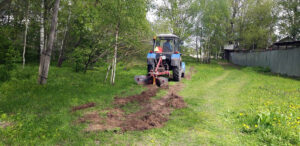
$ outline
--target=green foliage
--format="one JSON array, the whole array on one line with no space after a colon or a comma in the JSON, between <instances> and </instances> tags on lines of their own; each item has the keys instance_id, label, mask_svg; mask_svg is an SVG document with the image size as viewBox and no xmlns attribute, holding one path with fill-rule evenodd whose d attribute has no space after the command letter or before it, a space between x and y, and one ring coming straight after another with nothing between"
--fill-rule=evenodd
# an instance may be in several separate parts
<instances>
[{"instance_id":1,"label":"green foliage","mask_svg":"<svg viewBox=\"0 0 300 146\"><path fill-rule=\"evenodd\" d=\"M1 36L0 34L0 63L3 64L7 65L8 67L8 69L10 69L13 63L17 62L20 57L18 56L19 54L15 49L13 45L12 41L11 41L5 36Z\"/></svg>"},{"instance_id":2,"label":"green foliage","mask_svg":"<svg viewBox=\"0 0 300 146\"><path fill-rule=\"evenodd\" d=\"M146 15L148 4L147 0L129 1L114 1L106 0L102 1L94 0L83 1L67 0L61 0L60 9L58 17L58 26L56 32L56 38L54 41L54 49L52 53L52 60L56 60L61 53L62 55L63 61L71 62L73 54L78 54L77 48L85 49L84 53L90 52L88 59L92 62L86 62L86 57L81 57L81 61L75 62L74 66L77 66L78 70L82 70L82 66L85 66L83 70L85 70L98 61L105 62L110 62L110 56L114 47L116 26L120 23L120 37L119 41L120 53L118 53L120 60L126 56L132 56L145 51L145 49L139 50L142 45L141 40L148 40L149 28L149 24L146 19ZM41 10L41 2L29 0L25 2L13 0L8 6L8 7L3 9L4 15L6 16L10 15L10 17L1 17L1 29L0 31L1 41L0 46L12 46L19 54L16 55L20 58L21 56L24 38L24 32L25 28L24 21L25 13L29 6L29 18L30 22L27 35L26 62L38 62L40 54L40 19L42 10L44 14L45 40L47 44L47 37L49 37L50 21L52 17L53 0L45 1L45 7ZM5 47L4 53L1 47L0 54L0 63L2 64L4 60L8 60L2 56L7 52L9 47ZM2 40L4 38L8 40ZM80 66L78 62L81 62ZM62 47L63 51L60 50Z\"/></svg>"},{"instance_id":3,"label":"green foliage","mask_svg":"<svg viewBox=\"0 0 300 146\"><path fill-rule=\"evenodd\" d=\"M188 39L192 32L192 29L193 25L190 20L196 13L194 12L193 5L192 1L188 0L169 0L164 2L162 6L157 6L157 16L160 18L158 24L155 25L160 25L162 22L162 26L158 26L157 29L158 31L167 32L168 30L172 33L180 37L183 41L187 39ZM159 27L165 27L165 29L161 28ZM154 32L157 33L162 33L160 32Z\"/></svg>"},{"instance_id":4,"label":"green foliage","mask_svg":"<svg viewBox=\"0 0 300 146\"><path fill-rule=\"evenodd\" d=\"M70 58L73 65L73 69L77 72L81 71L86 72L85 64L87 63L89 58L89 54L91 53L91 50L87 49L80 48L76 48L73 52L71 57Z\"/></svg>"},{"instance_id":5,"label":"green foliage","mask_svg":"<svg viewBox=\"0 0 300 146\"><path fill-rule=\"evenodd\" d=\"M14 47L13 44L7 37L0 35L0 81L6 81L10 79L10 71L14 69L14 63L15 63L20 60L19 54ZM1 34L2 30L2 28L0 31Z\"/></svg>"},{"instance_id":6,"label":"green foliage","mask_svg":"<svg viewBox=\"0 0 300 146\"><path fill-rule=\"evenodd\" d=\"M254 67L250 69L253 70L254 70L258 72L265 73L270 73L271 71L271 69L270 68L258 67Z\"/></svg>"},{"instance_id":7,"label":"green foliage","mask_svg":"<svg viewBox=\"0 0 300 146\"><path fill-rule=\"evenodd\" d=\"M295 40L299 40L300 38L300 16L299 5L300 7L299 1L295 0L280 0L276 3L278 4L278 8L277 10L282 12L282 13L279 17L280 22L279 20L278 24L280 31L281 34L284 35L290 36L291 38Z\"/></svg>"},{"instance_id":8,"label":"green foliage","mask_svg":"<svg viewBox=\"0 0 300 146\"><path fill-rule=\"evenodd\" d=\"M115 45L115 34L118 26L119 31L119 36L118 45L119 49L118 54L118 60L123 60L130 56L145 52L144 46L141 42L141 40L147 38L148 30L149 30L146 18L146 1L142 0L138 0L133 3L129 1L112 1L106 0L101 2L101 4L94 1L76 1L72 7L72 13L70 29L71 39L75 40L75 49L71 49L69 54L70 58L74 64L75 71L85 70L98 61L103 62L109 62ZM74 43L69 45L74 45Z\"/></svg>"},{"instance_id":9,"label":"green foliage","mask_svg":"<svg viewBox=\"0 0 300 146\"><path fill-rule=\"evenodd\" d=\"M10 70L6 67L8 66L0 66L0 81L6 81L10 79L10 71L9 73Z\"/></svg>"},{"instance_id":10,"label":"green foliage","mask_svg":"<svg viewBox=\"0 0 300 146\"><path fill-rule=\"evenodd\" d=\"M239 19L246 19L246 21L244 20L239 20L242 26L240 34L241 45L243 48L254 49L260 49L268 47L269 44L270 46L270 40L272 40L272 36L274 35L273 30L275 25L274 25L276 18L272 12L272 10L274 6L274 4L272 0L268 0L266 1L258 2L254 1L250 1L247 3L248 5L247 11L244 17Z\"/></svg>"},{"instance_id":11,"label":"green foliage","mask_svg":"<svg viewBox=\"0 0 300 146\"><path fill-rule=\"evenodd\" d=\"M203 12L202 16L199 21L201 21L202 29L203 30L196 30L198 31L196 35L200 36L201 35L205 37L203 38L207 38L201 41L205 42L205 45L209 45L208 48L212 50L217 49L213 51L218 51L219 47L223 47L223 43L224 45L228 40L226 37L226 29L228 28L229 24L229 16L230 14L228 5L227 1L207 1L204 6L204 3L202 3L201 8Z\"/></svg>"},{"instance_id":12,"label":"green foliage","mask_svg":"<svg viewBox=\"0 0 300 146\"><path fill-rule=\"evenodd\" d=\"M278 15L280 10L278 8L278 4L276 0L267 0L263 1L249 0L227 0L223 1L215 0L210 1L204 0L197 0L194 5L195 9L198 13L193 21L195 22L195 26L193 34L195 36L201 37L202 47L210 50L210 52L219 52L219 48L223 48L224 45L229 44L234 44L237 49L262 49L266 48L272 44L276 40L275 29L276 23L280 21L278 21Z\"/></svg>"}]
</instances>

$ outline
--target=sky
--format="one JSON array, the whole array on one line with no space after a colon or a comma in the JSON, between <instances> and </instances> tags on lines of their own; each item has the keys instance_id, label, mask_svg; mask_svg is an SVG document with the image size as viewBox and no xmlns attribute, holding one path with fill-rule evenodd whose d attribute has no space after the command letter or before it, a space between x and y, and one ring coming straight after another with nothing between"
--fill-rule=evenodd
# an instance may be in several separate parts
<instances>
[{"instance_id":1,"label":"sky","mask_svg":"<svg viewBox=\"0 0 300 146\"><path fill-rule=\"evenodd\" d=\"M148 21L153 22L157 19L157 16L155 14L156 10L152 9L151 10L147 12L147 16L146 16ZM153 4L159 6L161 6L163 4L163 0L153 0L152 3Z\"/></svg>"}]
</instances>

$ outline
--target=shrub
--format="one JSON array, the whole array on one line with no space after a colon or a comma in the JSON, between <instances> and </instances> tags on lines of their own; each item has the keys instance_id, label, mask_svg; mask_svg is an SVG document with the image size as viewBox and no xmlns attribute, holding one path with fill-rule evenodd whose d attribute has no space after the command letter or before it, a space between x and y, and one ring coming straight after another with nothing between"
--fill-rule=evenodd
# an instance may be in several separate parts
<instances>
[{"instance_id":1,"label":"shrub","mask_svg":"<svg viewBox=\"0 0 300 146\"><path fill-rule=\"evenodd\" d=\"M10 79L11 75L10 76L10 71L14 69L15 67L14 63L19 60L19 52L14 48L12 43L9 39L5 37L0 35L0 63L4 65L2 66L0 66L0 81L7 81Z\"/></svg>"},{"instance_id":2,"label":"shrub","mask_svg":"<svg viewBox=\"0 0 300 146\"><path fill-rule=\"evenodd\" d=\"M9 70L7 70L6 66L0 66L0 81L8 81L10 79L10 75Z\"/></svg>"},{"instance_id":3,"label":"shrub","mask_svg":"<svg viewBox=\"0 0 300 146\"><path fill-rule=\"evenodd\" d=\"M85 64L88 61L89 57L90 51L89 49L77 48L76 48L72 54L71 57L72 62L73 66L73 69L77 72L83 71L84 72L86 71Z\"/></svg>"}]
</instances>

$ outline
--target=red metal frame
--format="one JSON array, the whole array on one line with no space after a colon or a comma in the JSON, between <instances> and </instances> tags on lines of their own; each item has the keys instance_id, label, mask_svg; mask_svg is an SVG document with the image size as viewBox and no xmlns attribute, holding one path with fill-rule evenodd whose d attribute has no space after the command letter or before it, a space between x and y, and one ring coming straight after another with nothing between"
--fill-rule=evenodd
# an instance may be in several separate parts
<instances>
[{"instance_id":1,"label":"red metal frame","mask_svg":"<svg viewBox=\"0 0 300 146\"><path fill-rule=\"evenodd\" d=\"M158 76L165 75L170 75L170 72L168 71L164 71L162 72L158 71L158 69L160 66L164 67L162 63L162 56L160 56L158 63L155 69L155 71L153 71L153 70L149 72L150 76L154 77L152 78L157 78Z\"/></svg>"}]
</instances>

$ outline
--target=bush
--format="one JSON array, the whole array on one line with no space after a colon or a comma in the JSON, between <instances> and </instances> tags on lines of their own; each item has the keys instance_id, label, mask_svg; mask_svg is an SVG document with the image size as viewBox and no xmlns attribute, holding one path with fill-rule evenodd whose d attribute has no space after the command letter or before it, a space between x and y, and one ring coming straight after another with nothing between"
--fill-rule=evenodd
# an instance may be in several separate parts
<instances>
[{"instance_id":1,"label":"bush","mask_svg":"<svg viewBox=\"0 0 300 146\"><path fill-rule=\"evenodd\" d=\"M0 81L3 81L4 82L9 80L10 78L10 74L9 70L7 70L6 66L1 66L0 69Z\"/></svg>"},{"instance_id":2,"label":"bush","mask_svg":"<svg viewBox=\"0 0 300 146\"><path fill-rule=\"evenodd\" d=\"M14 69L15 67L14 63L18 61L19 59L18 55L19 56L20 56L18 51L14 48L12 41L5 37L0 35L0 63L5 65L1 66L0 67L0 81L7 81L11 78L10 71Z\"/></svg>"},{"instance_id":3,"label":"bush","mask_svg":"<svg viewBox=\"0 0 300 146\"><path fill-rule=\"evenodd\" d=\"M83 71L84 73L85 71L85 64L88 59L88 55L90 52L90 50L81 48L76 48L72 54L71 56L71 60L73 65L73 69L77 72Z\"/></svg>"},{"instance_id":4,"label":"bush","mask_svg":"<svg viewBox=\"0 0 300 146\"><path fill-rule=\"evenodd\" d=\"M252 67L253 70L257 72L266 73L272 72L271 71L271 69L267 67L266 68L264 67Z\"/></svg>"}]
</instances>

